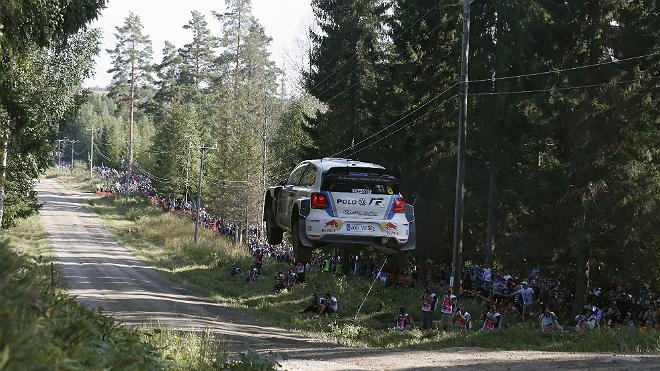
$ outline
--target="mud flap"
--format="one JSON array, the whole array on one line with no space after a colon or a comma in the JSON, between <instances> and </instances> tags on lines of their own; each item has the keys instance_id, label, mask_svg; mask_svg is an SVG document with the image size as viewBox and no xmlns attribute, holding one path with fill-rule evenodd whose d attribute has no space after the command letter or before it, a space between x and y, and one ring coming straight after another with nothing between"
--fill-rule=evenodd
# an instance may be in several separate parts
<instances>
[{"instance_id":1,"label":"mud flap","mask_svg":"<svg viewBox=\"0 0 660 371\"><path fill-rule=\"evenodd\" d=\"M315 247L312 241L308 239L306 231L307 231L306 220L307 217L310 213L310 200L309 199L305 200L301 200L299 206L299 227L298 229L299 239L303 246L308 247Z\"/></svg>"},{"instance_id":2,"label":"mud flap","mask_svg":"<svg viewBox=\"0 0 660 371\"><path fill-rule=\"evenodd\" d=\"M406 204L405 210L406 218L409 223L409 235L406 244L401 247L399 251L410 251L415 250L416 246L416 226L414 212L414 208L411 204Z\"/></svg>"}]
</instances>

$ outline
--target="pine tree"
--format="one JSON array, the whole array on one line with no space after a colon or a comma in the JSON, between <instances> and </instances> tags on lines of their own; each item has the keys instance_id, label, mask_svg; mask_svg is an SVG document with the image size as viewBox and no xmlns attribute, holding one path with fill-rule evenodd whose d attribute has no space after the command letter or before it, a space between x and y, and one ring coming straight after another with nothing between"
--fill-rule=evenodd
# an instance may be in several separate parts
<instances>
[{"instance_id":1,"label":"pine tree","mask_svg":"<svg viewBox=\"0 0 660 371\"><path fill-rule=\"evenodd\" d=\"M134 130L135 103L146 96L145 92L150 86L153 80L152 71L152 52L151 41L148 35L143 34L143 27L139 17L133 13L129 13L122 26L117 26L115 36L117 42L115 48L107 50L112 60L112 68L107 71L113 74L109 95L117 100L126 102L128 107L128 168L132 168L134 152L133 145L135 141Z\"/></svg>"},{"instance_id":2,"label":"pine tree","mask_svg":"<svg viewBox=\"0 0 660 371\"><path fill-rule=\"evenodd\" d=\"M327 106L329 110L319 113L309 124L310 128L309 132L316 146L306 149L305 155L311 157L328 156L338 150L346 147L363 136L373 125L369 122L375 96L378 77L377 66L383 62L382 21L387 6L381 1L373 0L366 1L348 0L327 2L322 0L313 0L312 5L319 28L319 32L312 32L313 44L310 61L313 68L311 72L304 75L306 88L309 93Z\"/></svg>"},{"instance_id":3,"label":"pine tree","mask_svg":"<svg viewBox=\"0 0 660 371\"><path fill-rule=\"evenodd\" d=\"M183 28L192 31L192 41L181 48L180 53L187 67L187 71L191 78L198 86L203 85L208 85L214 75L215 63L216 58L215 51L219 46L219 42L217 38L212 35L205 17L199 11L193 11L191 20Z\"/></svg>"}]
</instances>

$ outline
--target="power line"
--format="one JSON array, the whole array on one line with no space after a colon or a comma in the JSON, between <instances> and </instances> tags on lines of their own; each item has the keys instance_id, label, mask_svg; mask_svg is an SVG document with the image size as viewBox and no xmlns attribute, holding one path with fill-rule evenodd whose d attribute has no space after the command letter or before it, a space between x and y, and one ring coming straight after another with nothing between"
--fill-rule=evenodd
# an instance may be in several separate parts
<instances>
[{"instance_id":1,"label":"power line","mask_svg":"<svg viewBox=\"0 0 660 371\"><path fill-rule=\"evenodd\" d=\"M341 95L345 93L360 83L360 81L356 81L356 82L352 84L345 89L341 91L325 102L326 104L329 103ZM431 33L435 31L437 29L443 25L440 23L426 33ZM333 86L342 81L347 77L350 75L350 74L345 76L341 79L336 82ZM376 67L375 71L380 72L380 69L383 68L383 65ZM439 72L433 75L433 79L434 78L442 71L439 71ZM350 72L351 73L357 69L357 68ZM325 93L328 89L322 92ZM321 95L323 94L319 94L319 96Z\"/></svg>"},{"instance_id":2,"label":"power line","mask_svg":"<svg viewBox=\"0 0 660 371\"><path fill-rule=\"evenodd\" d=\"M524 74L507 76L482 79L468 81L469 84L472 83L496 81L514 79L529 77L568 72L589 68L597 67L610 64L615 64L623 62L656 56L660 55L660 53L653 53L649 54L625 58L616 59L609 61L591 64L583 65L560 69L554 70L550 70L539 72Z\"/></svg>"},{"instance_id":3,"label":"power line","mask_svg":"<svg viewBox=\"0 0 660 371\"><path fill-rule=\"evenodd\" d=\"M459 84L455 83L449 87L440 93L439 93L422 104L399 119L388 125L382 129L353 145L346 148L334 154L329 157L335 157L363 143L386 130L400 122L419 110L423 108L443 95Z\"/></svg>"},{"instance_id":4,"label":"power line","mask_svg":"<svg viewBox=\"0 0 660 371\"><path fill-rule=\"evenodd\" d=\"M434 111L428 111L426 112L407 124L404 125L391 132L385 136L377 140L362 148L355 151L350 154L351 157L360 152L371 147L376 144L386 139L400 131L416 125L417 123L421 122L424 117ZM448 98L438 104L440 106L459 95L456 94Z\"/></svg>"},{"instance_id":5,"label":"power line","mask_svg":"<svg viewBox=\"0 0 660 371\"><path fill-rule=\"evenodd\" d=\"M499 95L508 95L521 94L543 92L571 90L593 88L608 86L612 86L622 84L654 80L660 78L660 77L654 77L646 79L639 79L616 81L576 86L555 87L539 89L512 91L488 92L480 92L467 94L470 96Z\"/></svg>"}]
</instances>

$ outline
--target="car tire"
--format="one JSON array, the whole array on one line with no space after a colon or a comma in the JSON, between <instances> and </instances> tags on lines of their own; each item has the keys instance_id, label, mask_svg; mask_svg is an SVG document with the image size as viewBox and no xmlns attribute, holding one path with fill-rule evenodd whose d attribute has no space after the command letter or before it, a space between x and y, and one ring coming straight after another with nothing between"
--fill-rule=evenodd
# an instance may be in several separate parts
<instances>
[{"instance_id":1,"label":"car tire","mask_svg":"<svg viewBox=\"0 0 660 371\"><path fill-rule=\"evenodd\" d=\"M308 263L311 259L312 252L312 248L307 247L303 245L300 239L299 232L300 228L300 224L298 218L293 219L291 225L291 239L293 247L294 254L297 262Z\"/></svg>"},{"instance_id":2,"label":"car tire","mask_svg":"<svg viewBox=\"0 0 660 371\"><path fill-rule=\"evenodd\" d=\"M278 227L273 216L272 212L269 212L266 219L266 232L267 242L271 245L277 245L282 243L283 237L283 233L284 233L283 229Z\"/></svg>"}]
</instances>

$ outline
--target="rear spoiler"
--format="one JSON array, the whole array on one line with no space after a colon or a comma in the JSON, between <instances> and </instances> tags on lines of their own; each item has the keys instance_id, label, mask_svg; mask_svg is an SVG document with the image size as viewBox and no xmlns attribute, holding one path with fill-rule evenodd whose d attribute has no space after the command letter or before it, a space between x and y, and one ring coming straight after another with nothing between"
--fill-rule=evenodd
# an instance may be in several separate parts
<instances>
[{"instance_id":1,"label":"rear spoiler","mask_svg":"<svg viewBox=\"0 0 660 371\"><path fill-rule=\"evenodd\" d=\"M324 175L344 175L348 177L352 176L351 173L356 173L367 174L365 175L361 175L358 177L373 176L386 176L393 177L397 182L401 179L399 175L389 170L381 168L361 167L333 167L326 171Z\"/></svg>"}]
</instances>

